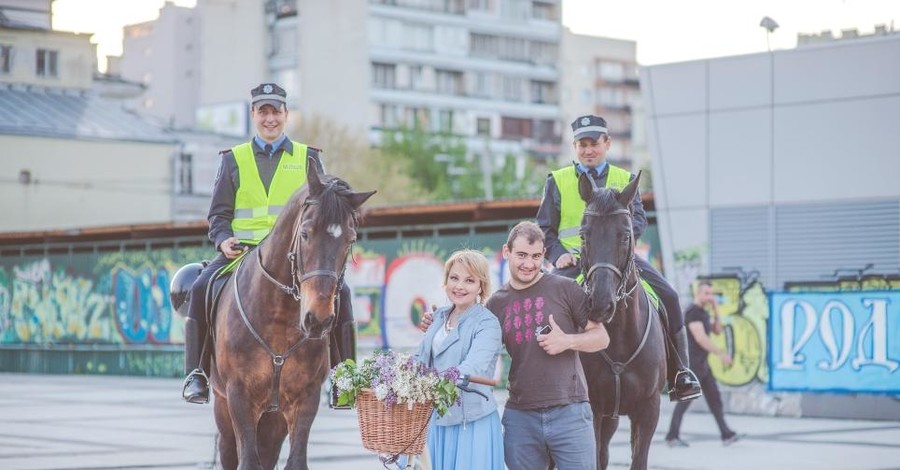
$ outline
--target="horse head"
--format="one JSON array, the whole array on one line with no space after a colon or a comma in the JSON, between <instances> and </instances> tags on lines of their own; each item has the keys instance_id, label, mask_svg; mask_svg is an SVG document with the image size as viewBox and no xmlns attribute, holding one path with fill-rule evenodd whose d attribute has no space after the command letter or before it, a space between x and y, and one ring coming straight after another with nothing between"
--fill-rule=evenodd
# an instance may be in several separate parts
<instances>
[{"instance_id":1,"label":"horse head","mask_svg":"<svg viewBox=\"0 0 900 470\"><path fill-rule=\"evenodd\" d=\"M582 247L581 262L585 288L589 298L589 307L588 318L599 322L611 322L616 312L634 290L638 282L634 261L634 252L635 242L633 238L631 202L637 191L641 173L621 191L604 188L596 188L591 178L583 173L579 178L579 194L586 204L586 208L581 226Z\"/></svg>"},{"instance_id":2,"label":"horse head","mask_svg":"<svg viewBox=\"0 0 900 470\"><path fill-rule=\"evenodd\" d=\"M296 205L292 239L288 256L291 263L291 276L299 291L300 303L300 329L311 336L323 336L331 325L335 312L335 297L342 281L346 264L357 236L359 207L377 191L355 192L343 179L320 173L320 166L310 157L307 172L307 187L293 196L288 205Z\"/></svg>"}]
</instances>

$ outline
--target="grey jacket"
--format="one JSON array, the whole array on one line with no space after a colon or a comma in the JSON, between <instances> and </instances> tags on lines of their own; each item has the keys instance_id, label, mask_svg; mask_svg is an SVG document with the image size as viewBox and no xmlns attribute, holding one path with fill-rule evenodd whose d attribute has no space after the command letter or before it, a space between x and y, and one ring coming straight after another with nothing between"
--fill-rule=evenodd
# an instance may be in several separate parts
<instances>
[{"instance_id":1,"label":"grey jacket","mask_svg":"<svg viewBox=\"0 0 900 470\"><path fill-rule=\"evenodd\" d=\"M438 349L432 349L435 334L442 328L452 307L443 307L434 312L434 321L424 336L416 355L419 360L441 371L453 366L457 367L462 375L466 375L489 378L493 377L495 365L501 348L501 328L496 316L481 304L475 304L460 317L457 326L448 336ZM468 388L476 389L488 396L488 400L475 393L461 392L461 404L452 406L447 414L435 420L436 426L449 426L477 420L495 411L497 406L489 386L469 383Z\"/></svg>"}]
</instances>

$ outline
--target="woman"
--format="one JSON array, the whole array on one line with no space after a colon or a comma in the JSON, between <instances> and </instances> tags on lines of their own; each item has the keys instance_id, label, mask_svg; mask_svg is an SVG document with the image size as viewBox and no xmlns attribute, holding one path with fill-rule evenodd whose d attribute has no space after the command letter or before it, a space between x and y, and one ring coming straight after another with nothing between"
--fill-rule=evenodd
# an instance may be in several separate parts
<instances>
[{"instance_id":1,"label":"woman","mask_svg":"<svg viewBox=\"0 0 900 470\"><path fill-rule=\"evenodd\" d=\"M444 289L452 305L438 309L433 313L434 321L426 332L417 354L420 360L441 371L453 366L459 368L461 376L492 378L501 346L501 327L495 315L483 306L483 302L490 293L489 266L484 254L473 250L461 250L452 254L445 264L444 275ZM451 407L449 413L441 417L433 415L428 438L428 447L433 470L470 468L504 470L503 440L500 419L490 386L469 383L468 388L482 392L487 398L475 393L461 391L461 403Z\"/></svg>"}]
</instances>

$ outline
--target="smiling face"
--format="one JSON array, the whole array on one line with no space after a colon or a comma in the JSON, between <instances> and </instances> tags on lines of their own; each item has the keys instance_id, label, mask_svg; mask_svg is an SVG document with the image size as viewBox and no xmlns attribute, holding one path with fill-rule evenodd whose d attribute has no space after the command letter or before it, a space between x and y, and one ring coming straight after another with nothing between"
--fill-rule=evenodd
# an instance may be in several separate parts
<instances>
[{"instance_id":1,"label":"smiling face","mask_svg":"<svg viewBox=\"0 0 900 470\"><path fill-rule=\"evenodd\" d=\"M589 168L596 168L604 162L611 143L609 136L605 134L601 134L597 140L587 137L574 142L574 147L576 151L579 162Z\"/></svg>"},{"instance_id":2,"label":"smiling face","mask_svg":"<svg viewBox=\"0 0 900 470\"><path fill-rule=\"evenodd\" d=\"M274 142L283 134L288 115L288 111L282 106L277 108L269 104L265 104L257 107L252 107L251 114L259 137L269 143Z\"/></svg>"},{"instance_id":3,"label":"smiling face","mask_svg":"<svg viewBox=\"0 0 900 470\"><path fill-rule=\"evenodd\" d=\"M503 255L508 261L508 266L510 274L510 284L513 288L522 289L530 286L536 282L540 277L544 254L544 245L543 241L537 240L530 244L525 236L518 236L512 241L511 246L503 245Z\"/></svg>"},{"instance_id":4,"label":"smiling face","mask_svg":"<svg viewBox=\"0 0 900 470\"><path fill-rule=\"evenodd\" d=\"M455 310L460 313L463 312L476 302L478 296L482 295L483 286L480 280L460 263L454 263L449 270L445 284L445 291L451 303L455 306Z\"/></svg>"}]
</instances>

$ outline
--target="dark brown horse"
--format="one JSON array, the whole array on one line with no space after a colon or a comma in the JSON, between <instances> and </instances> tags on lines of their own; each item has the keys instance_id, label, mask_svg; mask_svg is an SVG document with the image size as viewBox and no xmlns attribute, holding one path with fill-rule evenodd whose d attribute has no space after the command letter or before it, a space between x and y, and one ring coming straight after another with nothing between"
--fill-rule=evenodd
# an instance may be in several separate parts
<instances>
[{"instance_id":1,"label":"dark brown horse","mask_svg":"<svg viewBox=\"0 0 900 470\"><path fill-rule=\"evenodd\" d=\"M290 454L285 469L307 469L307 448L310 429L319 407L321 387L329 370L328 335L334 316L335 297L356 234L359 207L375 192L355 193L343 180L317 173L315 164L308 166L308 184L297 191L282 210L270 235L246 256L224 288L217 309L214 358L211 376L216 421L220 435L218 446L222 465L227 469L275 468L284 438L290 434Z\"/></svg>"},{"instance_id":2,"label":"dark brown horse","mask_svg":"<svg viewBox=\"0 0 900 470\"><path fill-rule=\"evenodd\" d=\"M634 262L635 241L633 237L631 203L638 187L640 174L621 191L593 187L589 177L583 175L579 180L579 192L587 205L581 228L583 243L581 258L585 288L590 300L589 319L605 323L611 340L606 351L590 354L580 353L588 383L589 395L594 417L594 426L598 455L597 468L606 469L609 462L609 443L618 426L620 415L627 415L631 421L632 469L647 469L650 444L658 422L660 406L660 395L665 379L665 353L662 329L658 314L641 285Z\"/></svg>"}]
</instances>

